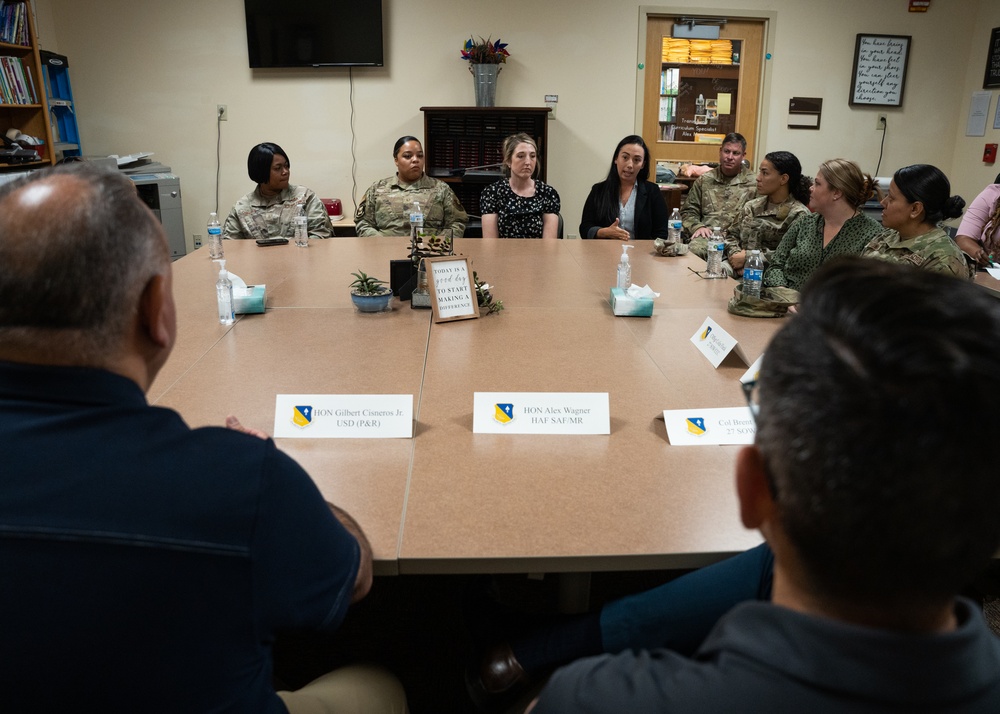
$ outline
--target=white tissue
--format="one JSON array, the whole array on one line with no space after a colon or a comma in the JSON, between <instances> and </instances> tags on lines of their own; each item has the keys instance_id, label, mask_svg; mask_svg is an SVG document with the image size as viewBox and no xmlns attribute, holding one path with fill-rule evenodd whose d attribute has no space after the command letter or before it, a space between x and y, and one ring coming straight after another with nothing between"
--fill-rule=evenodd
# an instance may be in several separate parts
<instances>
[{"instance_id":1,"label":"white tissue","mask_svg":"<svg viewBox=\"0 0 1000 714\"><path fill-rule=\"evenodd\" d=\"M658 298L660 294L655 292L647 285L640 287L632 283L626 291L626 295L630 298L634 299L645 298L653 299Z\"/></svg>"}]
</instances>

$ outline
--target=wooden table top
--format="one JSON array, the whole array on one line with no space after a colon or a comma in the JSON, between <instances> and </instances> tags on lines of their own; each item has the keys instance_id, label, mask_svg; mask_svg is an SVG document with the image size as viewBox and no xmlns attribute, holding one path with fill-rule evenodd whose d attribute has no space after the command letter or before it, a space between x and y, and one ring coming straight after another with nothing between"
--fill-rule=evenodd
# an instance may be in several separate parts
<instances>
[{"instance_id":1,"label":"wooden table top","mask_svg":"<svg viewBox=\"0 0 1000 714\"><path fill-rule=\"evenodd\" d=\"M313 241L307 250L290 245L259 248L251 241L226 242L227 266L250 283L267 284L267 313L242 316L229 328L217 323L214 288L217 270L204 251L196 251L173 264L179 328L177 347L149 392L150 401L177 409L192 427L222 423L228 414L271 432L276 393L398 393L415 395L414 439L278 439L279 446L306 467L326 497L355 515L372 541L377 573L542 572L702 566L760 542L739 524L732 469L739 446L671 447L661 417L663 409L732 407L744 404L738 379L747 367L731 357L715 370L688 341L708 315L734 336L753 361L783 321L733 317L725 308L735 282L703 280L688 269L701 263L696 257L665 258L654 255L651 242L637 241L632 252L633 281L660 292L652 318L615 318L607 301L621 247L613 241L457 240L456 252L472 257L473 267L507 309L475 320L433 324L430 313L393 300L391 313L360 314L352 307L347 286L357 268L387 279L389 261L406 256L408 239L382 237ZM608 392L611 410L611 435L567 436L473 434L473 393L477 391Z\"/></svg>"}]
</instances>

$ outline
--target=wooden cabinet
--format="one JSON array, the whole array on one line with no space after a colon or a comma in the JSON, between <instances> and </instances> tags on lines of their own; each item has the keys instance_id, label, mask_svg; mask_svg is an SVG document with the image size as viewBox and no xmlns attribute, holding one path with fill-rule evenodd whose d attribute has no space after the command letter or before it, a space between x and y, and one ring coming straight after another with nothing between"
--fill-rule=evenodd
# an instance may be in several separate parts
<instances>
[{"instance_id":1,"label":"wooden cabinet","mask_svg":"<svg viewBox=\"0 0 1000 714\"><path fill-rule=\"evenodd\" d=\"M424 117L425 170L427 174L450 184L466 211L478 221L480 214L479 196L483 188L500 176L460 175L462 169L501 163L503 140L510 135L523 131L537 142L540 165L539 179L546 180L547 160L547 122L550 109L546 107L468 107L421 107Z\"/></svg>"},{"instance_id":2,"label":"wooden cabinet","mask_svg":"<svg viewBox=\"0 0 1000 714\"><path fill-rule=\"evenodd\" d=\"M0 100L0 134L6 135L9 129L15 128L24 134L39 138L46 144L35 147L42 160L25 163L3 163L4 159L0 159L0 171L30 168L53 164L55 160L40 58L31 5L26 2L4 2L4 12L18 12L27 30L27 37L21 32L21 40L27 40L27 45L0 41L0 64L6 64L4 80L9 90ZM22 75L17 70L18 65L23 69L23 79L27 84L20 86L20 97L14 96L12 85L20 85ZM4 38L14 40L14 35ZM1 58L14 58L7 61Z\"/></svg>"}]
</instances>

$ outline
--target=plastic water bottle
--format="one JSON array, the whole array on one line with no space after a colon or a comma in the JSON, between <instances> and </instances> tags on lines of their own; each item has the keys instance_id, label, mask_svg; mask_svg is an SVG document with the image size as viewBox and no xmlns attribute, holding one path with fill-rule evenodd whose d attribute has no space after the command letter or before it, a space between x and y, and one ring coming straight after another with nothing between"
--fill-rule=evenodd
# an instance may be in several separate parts
<instances>
[{"instance_id":1,"label":"plastic water bottle","mask_svg":"<svg viewBox=\"0 0 1000 714\"><path fill-rule=\"evenodd\" d=\"M668 242L676 243L682 241L682 219L678 208L674 208L670 216L668 224Z\"/></svg>"},{"instance_id":2,"label":"plastic water bottle","mask_svg":"<svg viewBox=\"0 0 1000 714\"><path fill-rule=\"evenodd\" d=\"M297 212L293 220L294 230L294 242L297 247L308 247L308 223L304 208L301 204L298 207Z\"/></svg>"},{"instance_id":3,"label":"plastic water bottle","mask_svg":"<svg viewBox=\"0 0 1000 714\"><path fill-rule=\"evenodd\" d=\"M220 264L220 269L216 286L219 320L221 325L232 325L235 319L234 310L233 287L232 283L225 268L225 260L220 259L213 261Z\"/></svg>"},{"instance_id":4,"label":"plastic water bottle","mask_svg":"<svg viewBox=\"0 0 1000 714\"><path fill-rule=\"evenodd\" d=\"M212 212L209 217L206 228L210 259L215 260L220 259L224 257L221 233L222 231L220 222L217 213Z\"/></svg>"},{"instance_id":5,"label":"plastic water bottle","mask_svg":"<svg viewBox=\"0 0 1000 714\"><path fill-rule=\"evenodd\" d=\"M762 255L758 249L752 249L746 261L743 271L743 285L742 292L745 297L759 298L761 294L764 265Z\"/></svg>"},{"instance_id":6,"label":"plastic water bottle","mask_svg":"<svg viewBox=\"0 0 1000 714\"><path fill-rule=\"evenodd\" d=\"M415 246L420 244L424 236L423 226L424 222L424 217L418 201L414 201L412 209L409 216L411 232L411 243Z\"/></svg>"},{"instance_id":7,"label":"plastic water bottle","mask_svg":"<svg viewBox=\"0 0 1000 714\"><path fill-rule=\"evenodd\" d=\"M722 257L724 246L724 241L722 235L721 228L717 226L712 229L712 234L707 243L707 264L706 277L715 278L721 278L725 276L722 269Z\"/></svg>"}]
</instances>

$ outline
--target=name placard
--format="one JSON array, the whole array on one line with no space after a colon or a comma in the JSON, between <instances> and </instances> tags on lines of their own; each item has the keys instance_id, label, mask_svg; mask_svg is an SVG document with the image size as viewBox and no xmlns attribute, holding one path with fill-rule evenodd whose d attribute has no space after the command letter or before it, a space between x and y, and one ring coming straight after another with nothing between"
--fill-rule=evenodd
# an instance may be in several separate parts
<instances>
[{"instance_id":1,"label":"name placard","mask_svg":"<svg viewBox=\"0 0 1000 714\"><path fill-rule=\"evenodd\" d=\"M610 434L609 393L475 392L473 433L546 434Z\"/></svg>"},{"instance_id":2,"label":"name placard","mask_svg":"<svg viewBox=\"0 0 1000 714\"><path fill-rule=\"evenodd\" d=\"M413 395L372 395L280 394L276 396L275 418L273 434L277 438L411 438L413 431Z\"/></svg>"},{"instance_id":3,"label":"name placard","mask_svg":"<svg viewBox=\"0 0 1000 714\"><path fill-rule=\"evenodd\" d=\"M755 422L748 407L735 407L733 408L721 408L674 410L665 410L663 414L669 442L674 446L697 445L752 444L755 436Z\"/></svg>"},{"instance_id":4,"label":"name placard","mask_svg":"<svg viewBox=\"0 0 1000 714\"><path fill-rule=\"evenodd\" d=\"M739 346L737 340L722 328L708 316L690 340L716 369L730 352L734 352L745 364L749 364L749 360Z\"/></svg>"}]
</instances>

